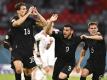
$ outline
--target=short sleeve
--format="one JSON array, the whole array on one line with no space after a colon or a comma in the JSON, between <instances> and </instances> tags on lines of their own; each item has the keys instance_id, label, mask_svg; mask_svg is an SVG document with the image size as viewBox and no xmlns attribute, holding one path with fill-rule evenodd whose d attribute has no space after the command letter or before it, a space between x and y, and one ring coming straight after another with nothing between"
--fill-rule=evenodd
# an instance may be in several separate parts
<instances>
[{"instance_id":1,"label":"short sleeve","mask_svg":"<svg viewBox=\"0 0 107 80\"><path fill-rule=\"evenodd\" d=\"M34 36L34 37L36 41L42 40L41 39L42 34L40 33L39 33Z\"/></svg>"},{"instance_id":2,"label":"short sleeve","mask_svg":"<svg viewBox=\"0 0 107 80\"><path fill-rule=\"evenodd\" d=\"M53 31L51 36L52 36L56 39L60 38L61 36L62 38L62 32L60 31Z\"/></svg>"},{"instance_id":3,"label":"short sleeve","mask_svg":"<svg viewBox=\"0 0 107 80\"><path fill-rule=\"evenodd\" d=\"M12 17L10 20L10 24L12 25L13 22L19 18L16 16Z\"/></svg>"}]
</instances>

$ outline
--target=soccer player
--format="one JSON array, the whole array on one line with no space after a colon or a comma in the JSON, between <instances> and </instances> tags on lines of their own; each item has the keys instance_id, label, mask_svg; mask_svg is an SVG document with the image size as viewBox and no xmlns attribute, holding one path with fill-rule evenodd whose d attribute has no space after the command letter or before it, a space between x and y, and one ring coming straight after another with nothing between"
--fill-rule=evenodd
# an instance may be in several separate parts
<instances>
[{"instance_id":1,"label":"soccer player","mask_svg":"<svg viewBox=\"0 0 107 80\"><path fill-rule=\"evenodd\" d=\"M42 71L44 70L45 73L48 74L50 71L52 66L52 67L55 60L55 58L54 58L54 43L55 43L54 38L48 35L46 31L48 30L46 29L45 26L43 30L34 36L35 37L36 44L35 44L35 51L34 51L34 54L35 56L34 57L37 64L37 65L41 66L41 68L43 68ZM52 19L52 22L53 22L57 20L57 15L55 15L53 14L52 17L50 18L50 21ZM40 79L40 77L37 76L37 78L36 78L37 80L42 80L43 77L41 77L41 79ZM37 79L38 77L39 79ZM50 66L51 65L51 67ZM38 63L37 62L38 62ZM52 63L51 62L52 62ZM41 65L42 65L42 66ZM36 71L37 72L37 71ZM37 73L36 73L37 74ZM39 75L40 76L40 75Z\"/></svg>"},{"instance_id":2,"label":"soccer player","mask_svg":"<svg viewBox=\"0 0 107 80\"><path fill-rule=\"evenodd\" d=\"M37 64L37 65L40 65L44 70L47 75L50 70L50 67L49 67L49 59L48 58L51 57L52 60L54 56L53 56L53 52L48 54L48 49L50 49L51 46L52 46L54 40L53 39L53 38L46 34L43 29L41 32L35 35L36 44L35 44L35 53L34 54L35 55L34 57ZM37 59L39 59L40 62L39 63L37 63L38 60ZM54 51L54 46L52 51ZM48 55L51 55L51 56ZM39 80L37 79L37 80ZM52 56L52 57L51 56ZM41 65L42 65L42 66Z\"/></svg>"},{"instance_id":3,"label":"soccer player","mask_svg":"<svg viewBox=\"0 0 107 80\"><path fill-rule=\"evenodd\" d=\"M73 69L75 65L75 52L78 45L81 41L80 37L75 35L74 30L72 26L73 25L67 24L68 25L64 25L63 30L64 31L52 31L51 29L50 34L51 35L55 38L55 57L57 58L55 62L53 74L53 80L68 80L69 75Z\"/></svg>"},{"instance_id":4,"label":"soccer player","mask_svg":"<svg viewBox=\"0 0 107 80\"><path fill-rule=\"evenodd\" d=\"M81 63L85 55L87 48L89 48L90 56L88 60L87 59L87 64L85 66L82 70L81 76L80 80L86 80L86 77L91 74L93 74L92 80L100 80L101 76L104 74L105 66L106 51L105 43L104 38L104 36L99 32L98 28L98 24L96 22L92 22L87 26L89 26L88 29L90 35L82 35L81 38L83 38L85 43L84 47L81 52L80 55L80 59L77 66L78 66L77 71L79 70L80 66Z\"/></svg>"},{"instance_id":5,"label":"soccer player","mask_svg":"<svg viewBox=\"0 0 107 80\"><path fill-rule=\"evenodd\" d=\"M35 42L33 34L33 26L38 26L35 24L39 21L41 22L42 26L45 26L47 22L46 21L39 13L36 8L37 7L32 6L27 10L26 4L21 2L19 4L18 2L15 6L16 11L17 15L12 18L11 23L11 32L12 38L11 36L12 42L11 46L12 48L11 54L12 58L11 56L12 60L12 68L14 69L15 73L16 80L21 80L21 73L24 72L24 74L25 80L31 80L31 74L36 65L36 63L35 63L33 54L34 42ZM30 17L31 16L33 17Z\"/></svg>"}]
</instances>

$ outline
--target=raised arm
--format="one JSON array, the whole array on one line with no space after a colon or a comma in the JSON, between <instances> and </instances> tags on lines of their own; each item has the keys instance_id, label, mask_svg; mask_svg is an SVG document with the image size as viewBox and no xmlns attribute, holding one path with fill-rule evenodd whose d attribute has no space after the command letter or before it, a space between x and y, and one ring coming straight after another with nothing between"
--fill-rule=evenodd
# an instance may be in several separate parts
<instances>
[{"instance_id":1,"label":"raised arm","mask_svg":"<svg viewBox=\"0 0 107 80\"><path fill-rule=\"evenodd\" d=\"M103 39L102 35L96 35L92 36L84 35L85 34L81 35L82 40L84 38L97 40L103 40Z\"/></svg>"},{"instance_id":2,"label":"raised arm","mask_svg":"<svg viewBox=\"0 0 107 80\"><path fill-rule=\"evenodd\" d=\"M41 27L45 27L47 25L47 21L45 19L38 11L36 7L34 7L32 14L34 17L36 16L35 20L36 18L36 24L37 24Z\"/></svg>"},{"instance_id":3,"label":"raised arm","mask_svg":"<svg viewBox=\"0 0 107 80\"><path fill-rule=\"evenodd\" d=\"M51 34L52 32L52 28L53 30L54 23L57 19L58 18L58 14L53 14L50 19L47 20L47 24L45 28L44 26L44 32L45 30L46 34Z\"/></svg>"},{"instance_id":4,"label":"raised arm","mask_svg":"<svg viewBox=\"0 0 107 80\"><path fill-rule=\"evenodd\" d=\"M22 18L21 16L18 20L12 19L12 20L11 23L12 21L12 26L15 27L19 27L27 18L32 12L32 11L34 7L30 7L27 14L25 14Z\"/></svg>"}]
</instances>

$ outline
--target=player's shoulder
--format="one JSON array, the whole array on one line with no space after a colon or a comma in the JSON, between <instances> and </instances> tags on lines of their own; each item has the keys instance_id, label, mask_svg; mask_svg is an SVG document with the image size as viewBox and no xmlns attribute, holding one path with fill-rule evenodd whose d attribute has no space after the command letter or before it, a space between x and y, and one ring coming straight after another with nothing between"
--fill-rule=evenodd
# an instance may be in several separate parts
<instances>
[{"instance_id":1,"label":"player's shoulder","mask_svg":"<svg viewBox=\"0 0 107 80\"><path fill-rule=\"evenodd\" d=\"M14 22L15 20L19 19L19 17L15 15L16 16L14 16L10 18L10 22Z\"/></svg>"},{"instance_id":2,"label":"player's shoulder","mask_svg":"<svg viewBox=\"0 0 107 80\"><path fill-rule=\"evenodd\" d=\"M15 15L16 16L14 16L9 19L13 20L11 19L17 19L15 20L19 19L19 17Z\"/></svg>"}]
</instances>

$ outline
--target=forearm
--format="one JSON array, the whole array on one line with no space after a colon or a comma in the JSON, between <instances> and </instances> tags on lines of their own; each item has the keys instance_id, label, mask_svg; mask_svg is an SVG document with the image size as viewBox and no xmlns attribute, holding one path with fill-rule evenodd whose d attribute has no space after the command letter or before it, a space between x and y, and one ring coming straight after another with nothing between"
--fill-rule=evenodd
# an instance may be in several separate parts
<instances>
[{"instance_id":1,"label":"forearm","mask_svg":"<svg viewBox=\"0 0 107 80\"><path fill-rule=\"evenodd\" d=\"M13 24L13 27L18 27L26 20L29 15L29 13L26 14L26 15L13 22L12 26Z\"/></svg>"},{"instance_id":2,"label":"forearm","mask_svg":"<svg viewBox=\"0 0 107 80\"><path fill-rule=\"evenodd\" d=\"M44 31L48 34L52 34L54 23L57 19L58 18L58 14L54 14L50 17L51 18L47 20L47 24L44 29L46 30Z\"/></svg>"},{"instance_id":3,"label":"forearm","mask_svg":"<svg viewBox=\"0 0 107 80\"><path fill-rule=\"evenodd\" d=\"M46 27L45 25L44 30L46 33L47 34L53 33L51 32L52 30L51 31L52 28L54 23L52 21L48 21Z\"/></svg>"},{"instance_id":4,"label":"forearm","mask_svg":"<svg viewBox=\"0 0 107 80\"><path fill-rule=\"evenodd\" d=\"M84 57L80 57L79 61L78 61L77 65L80 66Z\"/></svg>"},{"instance_id":5,"label":"forearm","mask_svg":"<svg viewBox=\"0 0 107 80\"><path fill-rule=\"evenodd\" d=\"M104 39L103 38L102 36L96 35L94 36L87 36L88 39L100 40Z\"/></svg>"},{"instance_id":6,"label":"forearm","mask_svg":"<svg viewBox=\"0 0 107 80\"><path fill-rule=\"evenodd\" d=\"M86 52L83 48L82 51L80 53L80 58L77 65L78 65L79 67L82 62L85 55L85 51Z\"/></svg>"},{"instance_id":7,"label":"forearm","mask_svg":"<svg viewBox=\"0 0 107 80\"><path fill-rule=\"evenodd\" d=\"M39 20L41 23L42 27L45 27L47 24L47 22L43 16L39 13L36 14L38 15L36 15Z\"/></svg>"}]
</instances>

